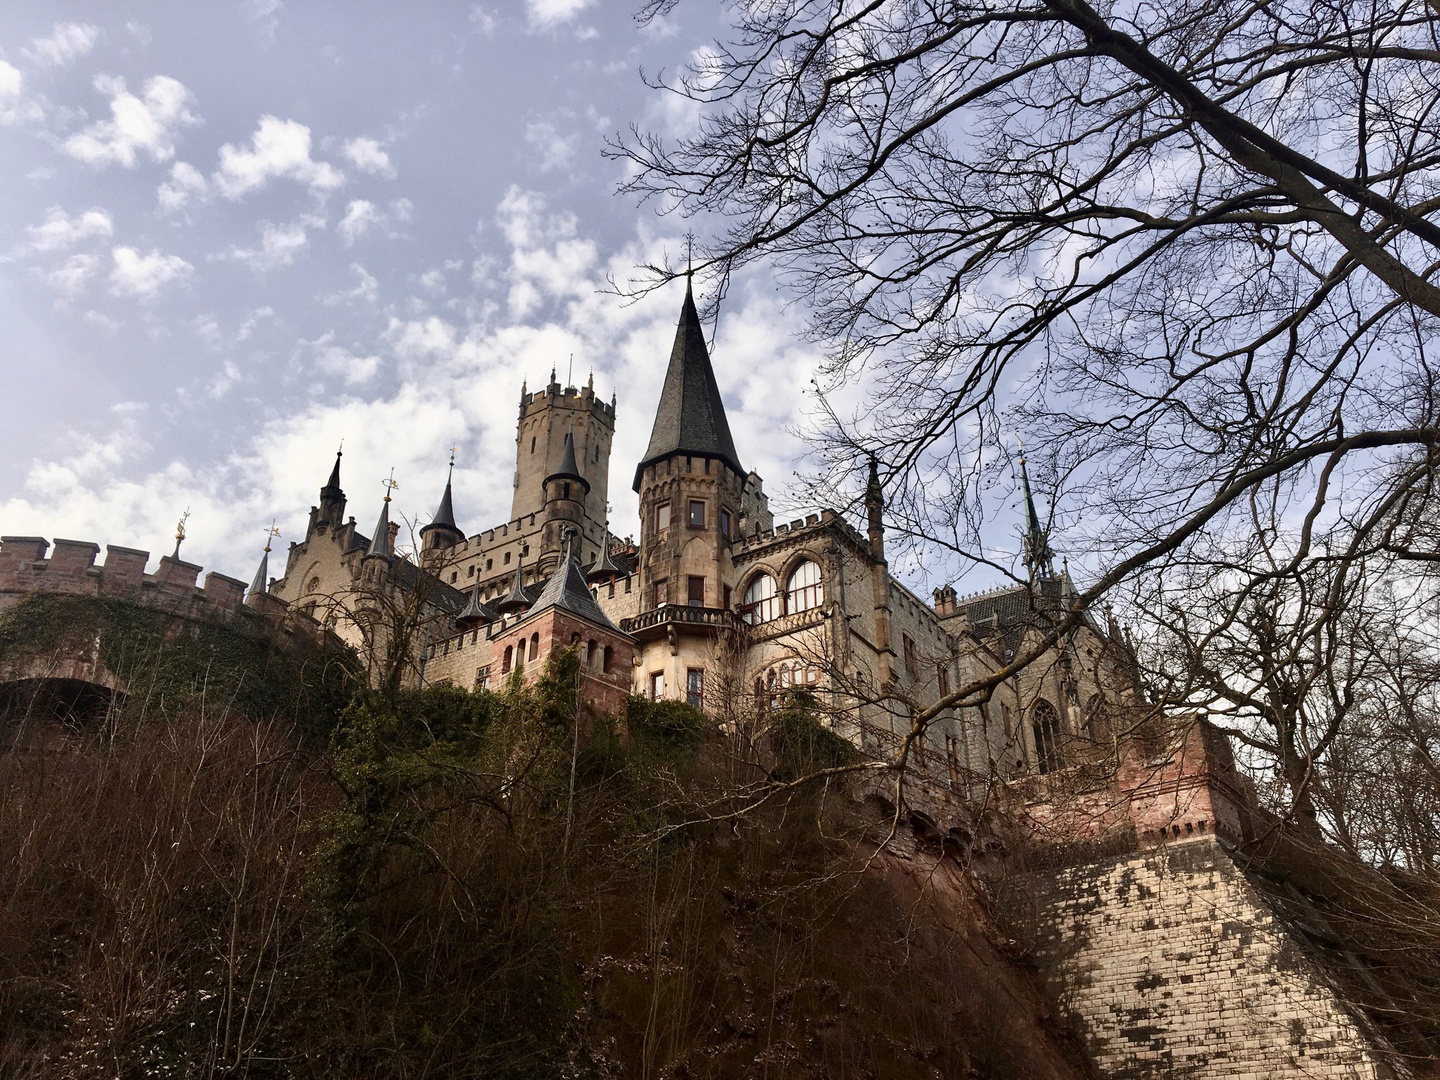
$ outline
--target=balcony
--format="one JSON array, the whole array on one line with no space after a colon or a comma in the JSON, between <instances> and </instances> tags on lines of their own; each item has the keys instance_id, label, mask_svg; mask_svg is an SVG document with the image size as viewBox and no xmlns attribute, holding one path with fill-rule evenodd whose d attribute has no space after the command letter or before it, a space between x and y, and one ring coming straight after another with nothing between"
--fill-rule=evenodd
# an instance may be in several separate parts
<instances>
[{"instance_id":1,"label":"balcony","mask_svg":"<svg viewBox=\"0 0 1440 1080\"><path fill-rule=\"evenodd\" d=\"M739 625L738 615L729 609L671 604L666 604L656 609L644 612L633 618L621 620L620 627L623 631L641 640L666 636L673 631L680 634L713 633L736 630Z\"/></svg>"}]
</instances>

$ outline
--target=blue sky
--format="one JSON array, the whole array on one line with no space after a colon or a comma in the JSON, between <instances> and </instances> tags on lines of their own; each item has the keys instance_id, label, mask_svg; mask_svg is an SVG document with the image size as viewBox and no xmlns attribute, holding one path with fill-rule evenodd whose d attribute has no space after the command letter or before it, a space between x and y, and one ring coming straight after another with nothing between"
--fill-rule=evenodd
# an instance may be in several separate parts
<instances>
[{"instance_id":1,"label":"blue sky","mask_svg":"<svg viewBox=\"0 0 1440 1080\"><path fill-rule=\"evenodd\" d=\"M674 68L723 32L719 5L683 5L674 18L640 28L629 2L518 0L486 4L244 3L8 3L0 12L0 183L6 212L0 218L0 361L5 376L0 415L7 467L0 479L0 533L69 537L168 552L176 516L189 507L187 558L248 579L272 516L287 542L298 538L338 442L345 439L345 489L362 524L378 513L382 478L394 466L399 509L423 525L442 487L448 446L459 444L455 507L463 528L478 532L507 514L520 381L544 382L553 364L620 400L611 482L615 532L635 531L629 470L644 448L680 302L676 287L629 307L605 292L606 277L683 250L686 224L614 194L622 166L601 158L603 139L633 122L676 135L696 122L693 111L645 86L638 72ZM791 430L802 422L814 351L798 341L799 319L760 275L733 291L718 328L715 365L742 457L781 496L805 449Z\"/></svg>"}]
</instances>

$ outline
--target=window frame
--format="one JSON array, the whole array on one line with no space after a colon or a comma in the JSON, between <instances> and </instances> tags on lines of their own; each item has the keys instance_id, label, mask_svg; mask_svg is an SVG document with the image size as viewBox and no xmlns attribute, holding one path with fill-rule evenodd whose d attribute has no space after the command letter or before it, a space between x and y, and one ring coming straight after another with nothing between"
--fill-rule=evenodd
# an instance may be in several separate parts
<instances>
[{"instance_id":1,"label":"window frame","mask_svg":"<svg viewBox=\"0 0 1440 1080\"><path fill-rule=\"evenodd\" d=\"M687 507L687 528L694 530L703 530L706 526L707 515L706 510L706 501L702 499L689 499ZM698 510L698 524L697 521L697 508Z\"/></svg>"},{"instance_id":2,"label":"window frame","mask_svg":"<svg viewBox=\"0 0 1440 1080\"><path fill-rule=\"evenodd\" d=\"M672 523L672 503L667 500L656 504L654 511L655 533L659 536L667 535Z\"/></svg>"},{"instance_id":3,"label":"window frame","mask_svg":"<svg viewBox=\"0 0 1440 1080\"><path fill-rule=\"evenodd\" d=\"M786 586L784 592L786 613L790 614L822 608L825 602L823 573L818 562L811 558L804 558L794 566L786 578ZM795 584L797 578L810 567L814 567L814 580L799 585Z\"/></svg>"},{"instance_id":4,"label":"window frame","mask_svg":"<svg viewBox=\"0 0 1440 1080\"><path fill-rule=\"evenodd\" d=\"M706 580L703 575L687 575L687 582L686 605L692 607L705 607ZM698 582L698 599L696 595L697 589Z\"/></svg>"},{"instance_id":5,"label":"window frame","mask_svg":"<svg viewBox=\"0 0 1440 1080\"><path fill-rule=\"evenodd\" d=\"M704 668L687 668L686 679L686 702L696 708L703 708L704 698Z\"/></svg>"},{"instance_id":6,"label":"window frame","mask_svg":"<svg viewBox=\"0 0 1440 1080\"><path fill-rule=\"evenodd\" d=\"M747 625L756 626L776 620L783 614L783 597L774 576L766 571L762 571L749 580L743 595L740 610L741 618ZM752 599L751 594L762 580L769 581L772 591L769 595Z\"/></svg>"}]
</instances>

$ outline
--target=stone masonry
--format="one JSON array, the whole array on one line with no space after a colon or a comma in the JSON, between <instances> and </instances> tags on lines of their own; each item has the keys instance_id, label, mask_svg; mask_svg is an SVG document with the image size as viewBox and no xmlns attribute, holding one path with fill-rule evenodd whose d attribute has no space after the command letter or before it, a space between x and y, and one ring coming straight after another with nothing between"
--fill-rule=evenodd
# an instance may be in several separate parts
<instances>
[{"instance_id":1,"label":"stone masonry","mask_svg":"<svg viewBox=\"0 0 1440 1080\"><path fill-rule=\"evenodd\" d=\"M1054 992L1085 1039L1105 1077L1240 1080L1285 1076L1367 1080L1396 1075L1373 1053L1374 1037L1345 1009L1293 930L1278 919L1217 837L1207 836L1044 873L1031 873L1012 885L1028 899L1033 947Z\"/></svg>"}]
</instances>

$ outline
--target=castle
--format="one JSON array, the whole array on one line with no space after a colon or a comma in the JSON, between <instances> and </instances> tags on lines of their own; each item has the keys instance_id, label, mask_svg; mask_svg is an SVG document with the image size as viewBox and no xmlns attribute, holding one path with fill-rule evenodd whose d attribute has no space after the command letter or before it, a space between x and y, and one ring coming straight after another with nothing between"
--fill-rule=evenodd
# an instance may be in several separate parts
<instances>
[{"instance_id":1,"label":"castle","mask_svg":"<svg viewBox=\"0 0 1440 1080\"><path fill-rule=\"evenodd\" d=\"M617 542L605 513L617 403L556 382L520 396L510 518L474 533L459 527L448 476L435 513L405 553L386 496L368 537L347 514L339 454L280 577L270 579L268 546L250 587L214 572L197 588L198 566L169 555L148 575L148 553L112 547L102 567L94 544L36 537L0 537L0 610L38 592L118 596L188 620L227 619L300 640L336 635L354 646L376 680L492 688L537 677L555 650L578 651L582 699L596 712L621 713L630 694L688 702L719 719L762 719L796 689L810 692L825 723L874 758L892 757L905 738L915 779L898 807L869 794L906 826L889 839L922 877L950 852L1003 851L1007 877L996 886L1065 1013L1105 1076L1395 1077L1386 1045L1391 994L1381 961L1346 939L1322 874L1289 864L1281 877L1252 860L1256 801L1222 734L1201 721L1153 728L1132 650L1114 621L1086 618L1040 650L1076 595L1064 567L1058 572L1022 466L1027 582L964 598L944 586L926 603L888 574L883 493L872 462L862 531L834 509L775 524L759 475L746 469L734 443L693 298L687 288L647 450L632 473L641 511L638 542ZM0 693L13 683L54 680L124 692L85 650L39 669L0 662ZM911 719L972 679L1001 671L1029 651L1040 659L1006 676L985 704L942 710L918 740ZM994 807L1013 833L997 838L976 806Z\"/></svg>"},{"instance_id":2,"label":"castle","mask_svg":"<svg viewBox=\"0 0 1440 1080\"><path fill-rule=\"evenodd\" d=\"M537 673L553 647L579 646L592 695L613 710L627 693L686 701L712 713L764 712L796 687L814 692L833 728L868 749L891 748L910 729L910 716L976 676L1006 664L1062 613L1073 593L1067 574L1057 572L1025 478L1027 563L1035 582L961 599L947 586L926 603L890 576L886 562L882 492L872 463L863 534L834 509L776 525L759 475L745 468L731 434L693 296L687 287L647 449L632 474L640 505L639 544L616 543L606 513L616 403L553 381L535 393L522 388L517 425L513 500L508 521L471 533L457 523L449 478L412 557L399 555L387 500L369 537L346 516L339 455L312 511L304 539L291 545L282 577L256 587L328 624L364 653L385 630L372 607L376 584L411 589L417 572L430 576L427 617L413 679L496 688L516 670ZM1085 621L977 709L946 710L914 752L951 779L1052 771L1086 745L1108 742L1114 715L1138 701L1138 687L1119 630Z\"/></svg>"}]
</instances>

